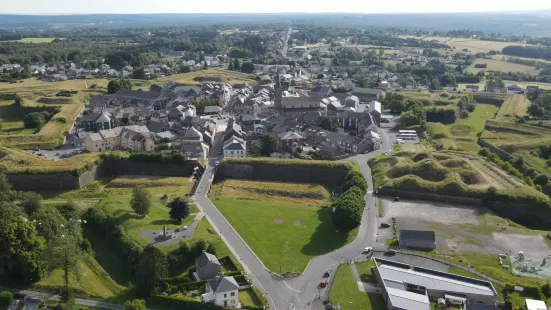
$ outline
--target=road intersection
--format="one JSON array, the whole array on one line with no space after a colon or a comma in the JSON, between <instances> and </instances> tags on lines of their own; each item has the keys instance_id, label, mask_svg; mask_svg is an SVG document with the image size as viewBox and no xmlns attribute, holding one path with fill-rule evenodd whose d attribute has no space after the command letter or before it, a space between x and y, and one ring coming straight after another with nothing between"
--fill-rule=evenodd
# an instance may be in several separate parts
<instances>
[{"instance_id":1,"label":"road intersection","mask_svg":"<svg viewBox=\"0 0 551 310\"><path fill-rule=\"evenodd\" d=\"M223 133L218 133L216 137L209 161L201 179L193 199L206 215L207 219L218 232L253 281L253 285L259 289L265 294L272 309L323 309L322 302L329 293L325 290L320 290L318 286L325 271L331 271L329 281L333 280L334 274L339 264L358 257L366 246L371 246L375 244L377 231L377 211L376 200L371 191L365 196L366 204L360 228L356 239L351 243L339 249L312 259L302 274L294 279L286 279L268 270L262 262L207 197L215 172L214 162L220 160L217 150L221 147ZM367 160L391 149L392 145L386 131L381 128L380 133L383 142L380 149L370 153L353 156L347 159L357 162L363 175L368 183L370 189L373 189L371 172L367 164Z\"/></svg>"}]
</instances>

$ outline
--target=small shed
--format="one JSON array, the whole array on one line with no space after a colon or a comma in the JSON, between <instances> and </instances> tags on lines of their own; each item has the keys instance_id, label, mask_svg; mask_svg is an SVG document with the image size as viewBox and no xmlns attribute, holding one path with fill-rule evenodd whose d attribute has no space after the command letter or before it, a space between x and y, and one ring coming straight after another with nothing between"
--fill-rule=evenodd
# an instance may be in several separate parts
<instances>
[{"instance_id":1,"label":"small shed","mask_svg":"<svg viewBox=\"0 0 551 310\"><path fill-rule=\"evenodd\" d=\"M546 310L548 309L545 302L540 300L525 299L526 305L526 309L529 310Z\"/></svg>"},{"instance_id":2,"label":"small shed","mask_svg":"<svg viewBox=\"0 0 551 310\"><path fill-rule=\"evenodd\" d=\"M433 250L436 248L435 231L407 230L400 230L399 239L399 244L401 248L409 249L424 250Z\"/></svg>"}]
</instances>

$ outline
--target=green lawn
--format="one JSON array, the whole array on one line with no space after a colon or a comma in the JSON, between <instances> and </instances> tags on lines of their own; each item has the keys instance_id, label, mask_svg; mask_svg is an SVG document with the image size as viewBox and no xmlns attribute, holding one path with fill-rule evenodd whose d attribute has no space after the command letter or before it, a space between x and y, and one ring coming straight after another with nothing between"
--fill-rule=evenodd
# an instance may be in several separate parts
<instances>
[{"instance_id":1,"label":"green lawn","mask_svg":"<svg viewBox=\"0 0 551 310\"><path fill-rule=\"evenodd\" d=\"M13 100L0 100L0 118L2 126L0 134L33 134L34 129L25 129L22 116L20 113Z\"/></svg>"},{"instance_id":2,"label":"green lawn","mask_svg":"<svg viewBox=\"0 0 551 310\"><path fill-rule=\"evenodd\" d=\"M355 264L362 282L376 282L376 280L373 275L371 269L371 268L375 266L373 261L366 261L368 262L364 262Z\"/></svg>"},{"instance_id":3,"label":"green lawn","mask_svg":"<svg viewBox=\"0 0 551 310\"><path fill-rule=\"evenodd\" d=\"M342 310L355 310L359 309L366 310L382 310L387 309L386 305L381 295L375 294L370 294L360 291L350 265L342 265L338 270L333 284L329 296L331 304L335 305L340 304Z\"/></svg>"},{"instance_id":4,"label":"green lawn","mask_svg":"<svg viewBox=\"0 0 551 310\"><path fill-rule=\"evenodd\" d=\"M349 234L337 233L332 221L331 208L319 208L287 203L280 203L255 200L235 199L222 196L214 198L213 202L226 218L269 269L277 273L302 272L310 260L315 257L341 247L347 243Z\"/></svg>"},{"instance_id":5,"label":"green lawn","mask_svg":"<svg viewBox=\"0 0 551 310\"><path fill-rule=\"evenodd\" d=\"M255 292L250 288L245 290L239 291L239 302L242 306L246 305L247 306L262 306L262 304Z\"/></svg>"},{"instance_id":6,"label":"green lawn","mask_svg":"<svg viewBox=\"0 0 551 310\"><path fill-rule=\"evenodd\" d=\"M55 38L22 38L24 39L17 40L13 40L13 42L28 43L51 43ZM60 40L64 40L63 38L59 38Z\"/></svg>"}]
</instances>

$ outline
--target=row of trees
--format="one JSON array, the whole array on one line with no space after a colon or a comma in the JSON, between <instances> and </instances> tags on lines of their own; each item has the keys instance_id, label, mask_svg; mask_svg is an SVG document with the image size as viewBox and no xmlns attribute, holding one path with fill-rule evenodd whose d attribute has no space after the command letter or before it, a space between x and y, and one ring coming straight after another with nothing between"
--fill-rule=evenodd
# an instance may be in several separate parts
<instances>
[{"instance_id":1,"label":"row of trees","mask_svg":"<svg viewBox=\"0 0 551 310\"><path fill-rule=\"evenodd\" d=\"M365 205L364 197L367 192L368 185L365 179L361 173L356 171L350 171L347 175L344 181L343 192L333 203L331 207L334 208L333 220L335 225L337 226L339 230L347 232L352 230L360 225Z\"/></svg>"}]
</instances>

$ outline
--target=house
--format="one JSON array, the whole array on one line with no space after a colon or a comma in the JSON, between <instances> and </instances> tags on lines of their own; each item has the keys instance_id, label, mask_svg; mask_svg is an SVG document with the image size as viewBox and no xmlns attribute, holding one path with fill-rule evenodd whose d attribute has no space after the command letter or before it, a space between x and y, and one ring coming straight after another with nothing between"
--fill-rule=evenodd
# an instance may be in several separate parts
<instances>
[{"instance_id":1,"label":"house","mask_svg":"<svg viewBox=\"0 0 551 310\"><path fill-rule=\"evenodd\" d=\"M338 98L331 96L332 97L324 98L320 101L327 106L327 111L328 115L333 115L337 113L337 111L338 111L343 108L343 106Z\"/></svg>"},{"instance_id":2,"label":"house","mask_svg":"<svg viewBox=\"0 0 551 310\"><path fill-rule=\"evenodd\" d=\"M506 87L506 90L507 94L517 94L523 92L523 88L519 85L518 84L514 84Z\"/></svg>"},{"instance_id":3,"label":"house","mask_svg":"<svg viewBox=\"0 0 551 310\"><path fill-rule=\"evenodd\" d=\"M389 309L418 310L432 310L430 300L444 299L446 303L458 306L462 309L471 309L470 305L476 306L481 305L495 306L498 295L491 282L458 275L410 265L384 259L374 258L374 269L373 274L381 289L383 299Z\"/></svg>"},{"instance_id":4,"label":"house","mask_svg":"<svg viewBox=\"0 0 551 310\"><path fill-rule=\"evenodd\" d=\"M196 271L194 274L198 280L202 280L215 279L219 274L221 269L221 265L215 255L203 251L195 260Z\"/></svg>"},{"instance_id":5,"label":"house","mask_svg":"<svg viewBox=\"0 0 551 310\"><path fill-rule=\"evenodd\" d=\"M458 91L459 89L459 85L457 84L448 84L443 88L447 91L450 92L454 91Z\"/></svg>"},{"instance_id":6,"label":"house","mask_svg":"<svg viewBox=\"0 0 551 310\"><path fill-rule=\"evenodd\" d=\"M295 153L297 148L303 144L305 140L305 138L300 134L293 130L290 131L281 133L277 135L278 145L278 150L281 150L285 152Z\"/></svg>"},{"instance_id":7,"label":"house","mask_svg":"<svg viewBox=\"0 0 551 310\"><path fill-rule=\"evenodd\" d=\"M406 89L411 90L415 90L419 88L419 87L418 83L414 82L407 82L406 85Z\"/></svg>"},{"instance_id":8,"label":"house","mask_svg":"<svg viewBox=\"0 0 551 310\"><path fill-rule=\"evenodd\" d=\"M224 141L223 150L224 157L246 157L247 154L246 149L246 143L244 139L238 138L237 136L233 136L228 139Z\"/></svg>"},{"instance_id":9,"label":"house","mask_svg":"<svg viewBox=\"0 0 551 310\"><path fill-rule=\"evenodd\" d=\"M400 247L405 249L426 250L434 250L436 247L435 231L406 230L400 230L399 239L399 243Z\"/></svg>"},{"instance_id":10,"label":"house","mask_svg":"<svg viewBox=\"0 0 551 310\"><path fill-rule=\"evenodd\" d=\"M109 113L104 111L100 113L89 113L82 118L80 122L82 128L86 131L91 131L96 132L100 130L107 130L116 127L116 122L114 117Z\"/></svg>"},{"instance_id":11,"label":"house","mask_svg":"<svg viewBox=\"0 0 551 310\"><path fill-rule=\"evenodd\" d=\"M201 299L203 303L213 303L218 306L223 307L239 307L239 303L238 294L239 286L233 277L221 277L219 276L214 279L209 281L205 285L205 293L201 295Z\"/></svg>"},{"instance_id":12,"label":"house","mask_svg":"<svg viewBox=\"0 0 551 310\"><path fill-rule=\"evenodd\" d=\"M506 93L507 91L508 90L504 87L498 86L487 86L486 89L486 91L496 93Z\"/></svg>"},{"instance_id":13,"label":"house","mask_svg":"<svg viewBox=\"0 0 551 310\"><path fill-rule=\"evenodd\" d=\"M181 147L180 152L184 153L186 156L194 158L207 158L209 151L209 146L204 142L204 138L202 133L194 127L192 127L180 132L181 134Z\"/></svg>"},{"instance_id":14,"label":"house","mask_svg":"<svg viewBox=\"0 0 551 310\"><path fill-rule=\"evenodd\" d=\"M546 310L548 309L546 304L544 301L538 300L527 299L525 300L526 306L526 310Z\"/></svg>"},{"instance_id":15,"label":"house","mask_svg":"<svg viewBox=\"0 0 551 310\"><path fill-rule=\"evenodd\" d=\"M219 114L222 110L221 108L215 105L210 105L212 106L206 106L205 105L203 114L206 115Z\"/></svg>"},{"instance_id":16,"label":"house","mask_svg":"<svg viewBox=\"0 0 551 310\"><path fill-rule=\"evenodd\" d=\"M382 111L382 106L380 102L376 101L371 101L369 104L369 112L373 117L374 122L379 126L380 126Z\"/></svg>"},{"instance_id":17,"label":"house","mask_svg":"<svg viewBox=\"0 0 551 310\"><path fill-rule=\"evenodd\" d=\"M466 90L470 92L478 92L479 90L479 85L466 85Z\"/></svg>"},{"instance_id":18,"label":"house","mask_svg":"<svg viewBox=\"0 0 551 310\"><path fill-rule=\"evenodd\" d=\"M390 83L386 81L382 81L381 83L380 81L379 87L383 89L389 89L390 87Z\"/></svg>"},{"instance_id":19,"label":"house","mask_svg":"<svg viewBox=\"0 0 551 310\"><path fill-rule=\"evenodd\" d=\"M384 99L385 97L385 93L382 89L361 88L356 87L352 89L352 95L356 96L360 101L365 102L369 102L373 100L377 100L380 101Z\"/></svg>"},{"instance_id":20,"label":"house","mask_svg":"<svg viewBox=\"0 0 551 310\"><path fill-rule=\"evenodd\" d=\"M96 133L90 133L84 140L86 150L90 152L98 152L116 150L127 150L136 152L147 151L154 151L154 139L146 126L133 125L133 126L116 127L115 129L101 130Z\"/></svg>"}]
</instances>

